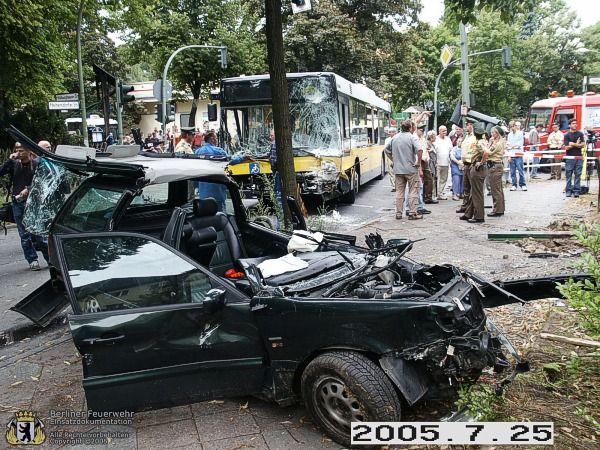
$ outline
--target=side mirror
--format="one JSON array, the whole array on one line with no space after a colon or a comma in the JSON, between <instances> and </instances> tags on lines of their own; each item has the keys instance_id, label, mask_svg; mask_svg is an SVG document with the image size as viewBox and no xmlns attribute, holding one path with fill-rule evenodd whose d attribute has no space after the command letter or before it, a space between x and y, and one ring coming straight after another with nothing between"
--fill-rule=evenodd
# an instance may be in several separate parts
<instances>
[{"instance_id":1,"label":"side mirror","mask_svg":"<svg viewBox=\"0 0 600 450\"><path fill-rule=\"evenodd\" d=\"M225 299L226 290L214 288L208 291L202 303L205 311L210 314L214 313L222 309L226 303L226 297Z\"/></svg>"}]
</instances>

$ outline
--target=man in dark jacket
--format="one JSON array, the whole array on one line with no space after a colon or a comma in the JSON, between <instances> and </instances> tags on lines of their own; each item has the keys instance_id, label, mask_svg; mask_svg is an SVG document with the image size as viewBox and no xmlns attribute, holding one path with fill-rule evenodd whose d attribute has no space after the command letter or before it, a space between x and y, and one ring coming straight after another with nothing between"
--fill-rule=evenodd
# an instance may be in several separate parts
<instances>
[{"instance_id":1,"label":"man in dark jacket","mask_svg":"<svg viewBox=\"0 0 600 450\"><path fill-rule=\"evenodd\" d=\"M15 145L15 153L11 154L7 160L0 166L0 176L7 174L11 177L12 183L12 208L15 221L21 241L23 252L31 270L38 271L40 267L36 250L41 252L45 260L48 261L48 249L47 242L43 237L31 234L26 230L23 224L23 218L25 210L25 206L31 187L32 182L38 163L37 159L31 158L31 152L21 145L18 141Z\"/></svg>"}]
</instances>

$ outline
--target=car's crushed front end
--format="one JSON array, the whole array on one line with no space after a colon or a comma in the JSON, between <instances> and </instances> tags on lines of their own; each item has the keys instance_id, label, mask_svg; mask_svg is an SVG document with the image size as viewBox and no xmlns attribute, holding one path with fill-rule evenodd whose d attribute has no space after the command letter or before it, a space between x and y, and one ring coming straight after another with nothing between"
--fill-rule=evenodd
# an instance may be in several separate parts
<instances>
[{"instance_id":1,"label":"car's crushed front end","mask_svg":"<svg viewBox=\"0 0 600 450\"><path fill-rule=\"evenodd\" d=\"M288 383L288 374L296 369L288 362L295 359L299 367L320 351L336 349L351 349L368 354L376 360L410 405L426 398L441 398L454 393L460 382L477 380L483 371L490 368L499 373L511 367L504 346L515 356L514 350L498 329L489 322L483 307L556 296L555 282L567 280L569 276L529 279L523 284L491 282L451 265L426 266L412 263L402 257L414 243L406 239L396 239L384 244L379 235L367 236L368 249L322 241L316 251L295 255L307 265L302 269L256 281L262 288L251 304L265 336L265 342L269 347L273 373L277 382ZM272 396L283 404L287 402L288 386L279 386L283 390ZM241 262L247 274L252 278L254 260ZM519 370L526 367L516 356ZM280 322L274 317L287 317Z\"/></svg>"}]
</instances>

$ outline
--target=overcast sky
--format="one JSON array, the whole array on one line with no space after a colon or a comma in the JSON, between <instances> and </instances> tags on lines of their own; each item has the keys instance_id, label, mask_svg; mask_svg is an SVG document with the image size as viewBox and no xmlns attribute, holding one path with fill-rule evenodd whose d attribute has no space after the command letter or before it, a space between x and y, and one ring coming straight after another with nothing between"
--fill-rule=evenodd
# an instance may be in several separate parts
<instances>
[{"instance_id":1,"label":"overcast sky","mask_svg":"<svg viewBox=\"0 0 600 450\"><path fill-rule=\"evenodd\" d=\"M575 11L581 20L582 29L599 21L600 21L600 7L596 4L597 0L565 0L570 9ZM435 26L444 10L443 0L421 0L423 4L423 9L420 15L421 19L430 23Z\"/></svg>"}]
</instances>

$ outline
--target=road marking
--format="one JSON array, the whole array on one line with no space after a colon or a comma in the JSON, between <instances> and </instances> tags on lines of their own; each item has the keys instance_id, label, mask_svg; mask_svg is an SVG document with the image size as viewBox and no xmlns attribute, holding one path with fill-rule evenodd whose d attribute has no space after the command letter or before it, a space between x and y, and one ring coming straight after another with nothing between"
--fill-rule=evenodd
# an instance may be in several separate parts
<instances>
[{"instance_id":1,"label":"road marking","mask_svg":"<svg viewBox=\"0 0 600 450\"><path fill-rule=\"evenodd\" d=\"M350 206L365 208L373 208L373 206L371 205L363 205L357 204L353 204Z\"/></svg>"}]
</instances>

